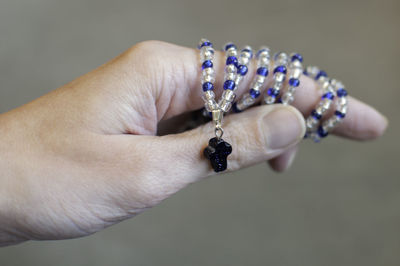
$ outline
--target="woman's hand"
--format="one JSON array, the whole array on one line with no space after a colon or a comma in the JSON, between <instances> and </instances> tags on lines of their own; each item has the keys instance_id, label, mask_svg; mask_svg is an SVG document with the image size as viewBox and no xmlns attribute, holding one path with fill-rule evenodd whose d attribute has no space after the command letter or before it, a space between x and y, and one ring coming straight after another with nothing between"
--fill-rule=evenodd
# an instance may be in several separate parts
<instances>
[{"instance_id":1,"label":"woman's hand","mask_svg":"<svg viewBox=\"0 0 400 266\"><path fill-rule=\"evenodd\" d=\"M60 88L28 104L0 116L0 242L3 246L31 239L60 239L86 236L150 208L187 185L215 173L201 153L214 133L210 123L180 134L171 134L179 131L177 125L181 126L186 116L182 114L199 109L204 105L201 96L198 50L150 40L136 45L112 61ZM229 157L228 172L269 160L275 170L285 170L293 157L296 145L304 136L305 128L302 114L308 114L320 97L314 82L306 77L302 77L294 105L297 109L280 105L255 107L239 114L227 115L224 120L225 140L232 144L233 152ZM342 124L336 129L335 134L352 139L365 140L376 138L384 132L388 121L372 108L350 97L348 115ZM224 64L222 54L216 53L215 67L218 74L216 87L221 88ZM252 78L249 74L237 90L238 97L246 91ZM248 73L255 73L253 64ZM157 137L157 130L165 135ZM218 98L223 91L217 91Z\"/></svg>"}]
</instances>

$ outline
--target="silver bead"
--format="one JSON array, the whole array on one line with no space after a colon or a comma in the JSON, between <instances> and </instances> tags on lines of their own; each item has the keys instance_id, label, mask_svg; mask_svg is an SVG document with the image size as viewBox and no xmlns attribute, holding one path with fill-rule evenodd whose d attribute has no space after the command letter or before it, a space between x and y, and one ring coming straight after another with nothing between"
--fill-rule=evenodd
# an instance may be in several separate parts
<instances>
[{"instance_id":1,"label":"silver bead","mask_svg":"<svg viewBox=\"0 0 400 266\"><path fill-rule=\"evenodd\" d=\"M310 76L314 78L319 72L320 71L318 67L314 66L308 66L307 68L307 72L309 75Z\"/></svg>"},{"instance_id":2,"label":"silver bead","mask_svg":"<svg viewBox=\"0 0 400 266\"><path fill-rule=\"evenodd\" d=\"M239 87L238 86L242 80L243 78L243 76L239 75L237 75L235 79L235 83L236 85L234 90L235 90Z\"/></svg>"},{"instance_id":3,"label":"silver bead","mask_svg":"<svg viewBox=\"0 0 400 266\"><path fill-rule=\"evenodd\" d=\"M237 57L237 50L233 48L229 48L231 49L227 49L229 50L226 52L228 57L230 56L234 56Z\"/></svg>"},{"instance_id":4,"label":"silver bead","mask_svg":"<svg viewBox=\"0 0 400 266\"><path fill-rule=\"evenodd\" d=\"M306 120L306 127L310 129L313 129L318 122L318 121L313 118L314 117L309 116Z\"/></svg>"},{"instance_id":5,"label":"silver bead","mask_svg":"<svg viewBox=\"0 0 400 266\"><path fill-rule=\"evenodd\" d=\"M202 83L207 82L215 83L213 82L215 82L215 78L214 75L206 75L202 77L202 81L201 81Z\"/></svg>"},{"instance_id":6,"label":"silver bead","mask_svg":"<svg viewBox=\"0 0 400 266\"><path fill-rule=\"evenodd\" d=\"M213 99L210 100L205 103L205 107L208 112L212 112L213 110L217 110L219 107L215 100Z\"/></svg>"},{"instance_id":7,"label":"silver bead","mask_svg":"<svg viewBox=\"0 0 400 266\"><path fill-rule=\"evenodd\" d=\"M202 69L204 70L202 72L203 76L208 75L214 75L215 72L213 68L209 67L209 68Z\"/></svg>"},{"instance_id":8,"label":"silver bead","mask_svg":"<svg viewBox=\"0 0 400 266\"><path fill-rule=\"evenodd\" d=\"M282 103L285 104L289 104L293 102L294 101L294 97L293 96L290 92L286 92L282 97Z\"/></svg>"},{"instance_id":9,"label":"silver bead","mask_svg":"<svg viewBox=\"0 0 400 266\"><path fill-rule=\"evenodd\" d=\"M225 69L226 72L229 73L235 73L236 71L236 66L232 64L228 65L227 65Z\"/></svg>"},{"instance_id":10,"label":"silver bead","mask_svg":"<svg viewBox=\"0 0 400 266\"><path fill-rule=\"evenodd\" d=\"M300 61L296 60L292 62L291 61L290 67L294 69L295 68L302 68L302 65Z\"/></svg>"},{"instance_id":11,"label":"silver bead","mask_svg":"<svg viewBox=\"0 0 400 266\"><path fill-rule=\"evenodd\" d=\"M265 80L265 76L259 75L257 75L256 78L256 82L259 83L263 84Z\"/></svg>"},{"instance_id":12,"label":"silver bead","mask_svg":"<svg viewBox=\"0 0 400 266\"><path fill-rule=\"evenodd\" d=\"M268 104L273 104L275 102L275 98L268 95L267 94L264 98L265 103Z\"/></svg>"},{"instance_id":13,"label":"silver bead","mask_svg":"<svg viewBox=\"0 0 400 266\"><path fill-rule=\"evenodd\" d=\"M202 96L202 97L205 102L211 100L215 98L215 93L211 90L207 90L209 91L205 91Z\"/></svg>"},{"instance_id":14,"label":"silver bead","mask_svg":"<svg viewBox=\"0 0 400 266\"><path fill-rule=\"evenodd\" d=\"M244 96L246 97L244 97L242 102L247 106L248 106L252 105L255 101L254 97L253 99L248 93L247 95Z\"/></svg>"},{"instance_id":15,"label":"silver bead","mask_svg":"<svg viewBox=\"0 0 400 266\"><path fill-rule=\"evenodd\" d=\"M232 102L230 102L223 98L223 99L220 100L219 105L222 111L224 112L228 112L230 109L232 104L230 103Z\"/></svg>"},{"instance_id":16,"label":"silver bead","mask_svg":"<svg viewBox=\"0 0 400 266\"><path fill-rule=\"evenodd\" d=\"M235 80L236 76L236 74L234 73L226 73L225 76L225 80Z\"/></svg>"},{"instance_id":17,"label":"silver bead","mask_svg":"<svg viewBox=\"0 0 400 266\"><path fill-rule=\"evenodd\" d=\"M285 80L285 74L280 72L276 72L278 73L275 73L275 81L281 83Z\"/></svg>"},{"instance_id":18,"label":"silver bead","mask_svg":"<svg viewBox=\"0 0 400 266\"><path fill-rule=\"evenodd\" d=\"M348 102L347 97L338 97L338 104L344 106L345 104L346 106Z\"/></svg>"},{"instance_id":19,"label":"silver bead","mask_svg":"<svg viewBox=\"0 0 400 266\"><path fill-rule=\"evenodd\" d=\"M270 60L269 58L265 57L261 57L260 59L260 63L259 67L262 67L269 66Z\"/></svg>"},{"instance_id":20,"label":"silver bead","mask_svg":"<svg viewBox=\"0 0 400 266\"><path fill-rule=\"evenodd\" d=\"M328 110L330 108L332 101L326 98L324 99L320 102L320 106L321 106L326 110Z\"/></svg>"},{"instance_id":21,"label":"silver bead","mask_svg":"<svg viewBox=\"0 0 400 266\"><path fill-rule=\"evenodd\" d=\"M230 102L234 102L232 101L234 100L236 95L235 94L232 90L225 90L222 95L222 97L226 100Z\"/></svg>"},{"instance_id":22,"label":"silver bead","mask_svg":"<svg viewBox=\"0 0 400 266\"><path fill-rule=\"evenodd\" d=\"M347 112L347 105L341 105L338 109L339 112L346 114Z\"/></svg>"},{"instance_id":23,"label":"silver bead","mask_svg":"<svg viewBox=\"0 0 400 266\"><path fill-rule=\"evenodd\" d=\"M293 78L297 78L298 79L301 75L303 71L303 69L301 68L294 68L290 71L292 72L292 76ZM297 62L299 61L294 61Z\"/></svg>"},{"instance_id":24,"label":"silver bead","mask_svg":"<svg viewBox=\"0 0 400 266\"><path fill-rule=\"evenodd\" d=\"M289 87L288 89L288 93L289 92L292 94L294 94L296 90L296 87Z\"/></svg>"}]
</instances>

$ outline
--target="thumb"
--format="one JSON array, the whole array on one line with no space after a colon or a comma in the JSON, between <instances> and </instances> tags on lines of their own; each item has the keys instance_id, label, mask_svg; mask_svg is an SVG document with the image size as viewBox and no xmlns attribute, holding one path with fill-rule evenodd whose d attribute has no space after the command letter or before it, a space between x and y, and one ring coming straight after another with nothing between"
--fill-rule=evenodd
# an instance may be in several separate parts
<instances>
[{"instance_id":1,"label":"thumb","mask_svg":"<svg viewBox=\"0 0 400 266\"><path fill-rule=\"evenodd\" d=\"M281 154L298 143L303 137L305 133L305 127L304 118L298 110L290 106L276 105L269 106L265 105L250 109L245 112L230 115L225 117L223 123L224 134L222 138L232 146L232 152L228 157L228 171L231 171L250 166L273 158ZM210 165L210 161L204 157L203 151L208 144L209 139L214 137L214 126L211 122L194 129L178 134L169 135L158 137L158 141L153 142L163 154L162 157L165 162L163 165L165 173L177 178L171 178L178 182L187 183L192 183L203 177L214 174L214 172Z\"/></svg>"}]
</instances>

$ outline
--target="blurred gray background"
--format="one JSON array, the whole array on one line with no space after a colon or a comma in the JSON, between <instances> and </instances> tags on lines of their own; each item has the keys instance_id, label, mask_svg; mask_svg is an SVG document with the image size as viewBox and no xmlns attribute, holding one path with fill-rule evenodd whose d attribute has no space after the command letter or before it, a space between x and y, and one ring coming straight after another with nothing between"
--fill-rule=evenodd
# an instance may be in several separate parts
<instances>
[{"instance_id":1,"label":"blurred gray background","mask_svg":"<svg viewBox=\"0 0 400 266\"><path fill-rule=\"evenodd\" d=\"M233 173L208 179L189 187L147 212L89 237L65 241L33 242L0 249L0 266L25 265L233 265L400 265L400 174L399 153L400 77L400 0L359 1L339 0L221 1L197 0L156 1L102 0L0 0L0 112L6 112L70 81L109 60L139 41L154 39L195 47L200 37L207 37L219 46L231 39L240 45L249 44L255 47L265 43L275 50L298 51L304 55L306 63L319 65L346 83L351 94L375 106L390 118L391 123L385 136L378 141L366 143L353 142L333 137L318 145L308 142L303 143L298 157L290 171L283 174L275 174L264 164Z\"/></svg>"}]
</instances>

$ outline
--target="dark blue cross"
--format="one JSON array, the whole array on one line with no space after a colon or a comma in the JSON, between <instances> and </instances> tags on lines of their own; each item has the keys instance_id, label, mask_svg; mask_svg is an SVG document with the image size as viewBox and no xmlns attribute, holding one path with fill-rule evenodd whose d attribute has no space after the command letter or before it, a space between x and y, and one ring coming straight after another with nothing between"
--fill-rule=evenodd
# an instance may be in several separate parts
<instances>
[{"instance_id":1,"label":"dark blue cross","mask_svg":"<svg viewBox=\"0 0 400 266\"><path fill-rule=\"evenodd\" d=\"M209 140L209 144L204 150L204 156L208 159L209 159L213 168L215 172L218 172L223 171L227 169L227 158L229 154L231 154L232 150L232 146L221 138L219 139L216 137Z\"/></svg>"}]
</instances>

